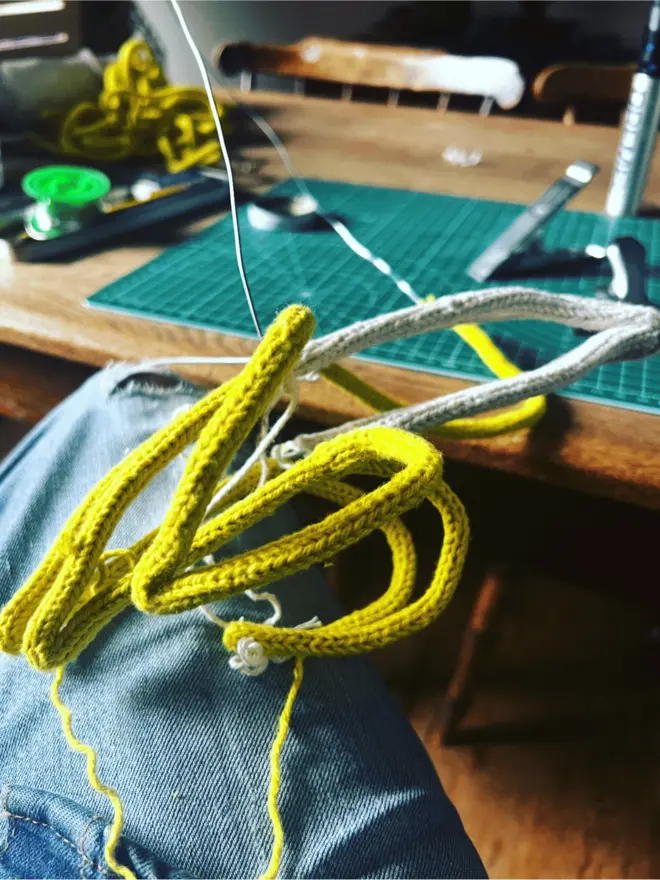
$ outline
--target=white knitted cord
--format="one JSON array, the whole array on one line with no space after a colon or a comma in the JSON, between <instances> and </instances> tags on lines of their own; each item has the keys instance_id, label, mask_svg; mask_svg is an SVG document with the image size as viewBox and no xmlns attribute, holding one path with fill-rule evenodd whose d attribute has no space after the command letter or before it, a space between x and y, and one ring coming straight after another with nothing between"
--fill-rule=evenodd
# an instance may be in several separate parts
<instances>
[{"instance_id":1,"label":"white knitted cord","mask_svg":"<svg viewBox=\"0 0 660 880\"><path fill-rule=\"evenodd\" d=\"M421 432L453 420L512 405L524 399L553 392L571 384L591 370L607 362L650 355L660 350L660 312L653 308L544 292L528 288L504 288L458 294L354 324L312 342L306 347L297 370L299 374L319 370L340 359L377 344L463 323L525 319L540 319L597 332L573 350L536 369L511 378L493 381L432 400L354 421L326 431L302 435L273 449L273 454L281 460L289 460L310 452L318 443L353 429L376 425L395 427Z\"/></svg>"},{"instance_id":2,"label":"white knitted cord","mask_svg":"<svg viewBox=\"0 0 660 880\"><path fill-rule=\"evenodd\" d=\"M316 372L341 359L376 345L464 323L477 323L527 319L546 320L591 331L596 331L623 326L632 321L637 322L649 321L652 314L660 322L656 309L611 301L544 292L534 288L518 287L505 287L459 293L355 323L309 343L302 355L297 373Z\"/></svg>"}]
</instances>

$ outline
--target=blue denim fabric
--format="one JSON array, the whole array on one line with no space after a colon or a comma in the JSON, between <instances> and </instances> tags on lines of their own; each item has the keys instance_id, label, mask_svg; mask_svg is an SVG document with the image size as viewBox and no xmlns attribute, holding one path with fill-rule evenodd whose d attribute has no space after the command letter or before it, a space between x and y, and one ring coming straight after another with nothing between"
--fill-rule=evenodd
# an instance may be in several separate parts
<instances>
[{"instance_id":1,"label":"blue denim fabric","mask_svg":"<svg viewBox=\"0 0 660 880\"><path fill-rule=\"evenodd\" d=\"M158 618L129 609L113 621L66 671L61 693L73 713L74 732L98 751L100 778L120 791L125 810L124 836L118 857L142 877L255 877L267 866L272 831L267 814L268 758L278 717L291 682L292 664L272 665L259 678L247 678L230 669L218 628L198 611ZM286 839L281 877L483 877L485 872L418 739L366 659L309 660L283 756L283 785L279 796ZM118 366L95 376L35 428L0 467L0 603L4 603L33 570L87 490L132 448L169 420L178 408L193 403L202 392L182 383L167 387ZM47 693L51 677L35 672L24 659L0 656L0 877L95 877L109 874L102 851L111 811L108 802L87 785L83 756L70 751ZM151 483L121 521L110 545L124 547L158 524L186 463L182 455ZM296 624L317 614L326 623L341 612L320 571L312 570L278 584L286 624ZM242 550L299 527L290 508L285 508L239 539ZM222 614L265 618L264 605L242 597L218 606Z\"/></svg>"}]
</instances>

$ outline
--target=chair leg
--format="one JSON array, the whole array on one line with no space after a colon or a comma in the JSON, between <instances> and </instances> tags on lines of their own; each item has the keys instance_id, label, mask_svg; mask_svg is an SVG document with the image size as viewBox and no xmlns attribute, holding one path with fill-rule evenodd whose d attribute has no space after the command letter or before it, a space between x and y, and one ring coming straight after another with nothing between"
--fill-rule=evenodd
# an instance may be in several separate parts
<instances>
[{"instance_id":1,"label":"chair leg","mask_svg":"<svg viewBox=\"0 0 660 880\"><path fill-rule=\"evenodd\" d=\"M487 636L492 626L494 614L501 597L508 572L500 567L486 574L461 641L457 662L446 693L441 732L441 741L444 746L456 743L458 728L469 706L474 675L479 658L483 655Z\"/></svg>"}]
</instances>

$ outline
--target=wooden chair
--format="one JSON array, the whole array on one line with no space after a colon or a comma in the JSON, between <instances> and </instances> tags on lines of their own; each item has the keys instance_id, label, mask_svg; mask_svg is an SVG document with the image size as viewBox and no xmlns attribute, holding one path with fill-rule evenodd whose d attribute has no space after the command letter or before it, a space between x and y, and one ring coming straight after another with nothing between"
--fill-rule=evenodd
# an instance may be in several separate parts
<instances>
[{"instance_id":1,"label":"wooden chair","mask_svg":"<svg viewBox=\"0 0 660 880\"><path fill-rule=\"evenodd\" d=\"M620 113L626 104L636 66L632 64L598 64L578 62L548 66L535 77L532 86L532 93L537 103L563 110L563 122L568 125L574 124L578 113L586 108L599 108L610 113Z\"/></svg>"},{"instance_id":2,"label":"wooden chair","mask_svg":"<svg viewBox=\"0 0 660 880\"><path fill-rule=\"evenodd\" d=\"M425 50L400 46L347 42L318 37L308 37L295 44L286 46L242 42L220 45L213 51L214 63L225 76L240 76L240 87L245 93L253 88L258 74L293 78L295 92L303 94L307 80L340 85L340 99L351 100L356 86L387 90L387 102L396 106L403 91L418 93L438 93L437 106L446 110L449 94L481 95L491 105L495 101L504 109L510 109L519 103L525 88L517 64L504 58L469 58L452 55L441 50Z\"/></svg>"}]
</instances>

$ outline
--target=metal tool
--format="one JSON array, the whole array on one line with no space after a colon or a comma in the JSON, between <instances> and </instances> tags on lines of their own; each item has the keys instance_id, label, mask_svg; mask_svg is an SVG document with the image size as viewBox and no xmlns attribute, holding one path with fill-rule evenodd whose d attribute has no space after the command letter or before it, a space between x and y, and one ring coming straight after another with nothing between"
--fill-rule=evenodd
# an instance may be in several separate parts
<instances>
[{"instance_id":1,"label":"metal tool","mask_svg":"<svg viewBox=\"0 0 660 880\"><path fill-rule=\"evenodd\" d=\"M590 182L600 169L596 164L577 160L568 167L563 177L556 181L499 236L468 268L467 273L474 281L485 282L505 263L513 257L522 254L529 245L536 240L545 223Z\"/></svg>"}]
</instances>

